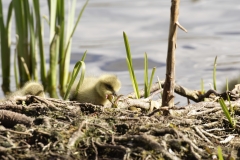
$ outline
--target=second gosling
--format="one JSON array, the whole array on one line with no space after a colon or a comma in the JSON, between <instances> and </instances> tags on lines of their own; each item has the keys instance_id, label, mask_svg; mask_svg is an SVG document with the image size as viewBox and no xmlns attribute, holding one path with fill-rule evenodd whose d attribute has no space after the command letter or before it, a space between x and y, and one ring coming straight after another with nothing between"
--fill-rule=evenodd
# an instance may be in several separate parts
<instances>
[{"instance_id":1,"label":"second gosling","mask_svg":"<svg viewBox=\"0 0 240 160\"><path fill-rule=\"evenodd\" d=\"M72 87L72 88L70 92L70 100L74 100L79 102L82 103L90 103L98 105L103 105L103 106L107 104L108 100L107 101L107 96L112 95L116 95L116 91L117 93L121 87L121 83L117 77L117 76L110 74L105 74L99 77L85 77L83 82L78 91L76 95L74 95L76 90L75 91L77 84L75 83Z\"/></svg>"},{"instance_id":2,"label":"second gosling","mask_svg":"<svg viewBox=\"0 0 240 160\"><path fill-rule=\"evenodd\" d=\"M7 96L6 98L8 99L12 99L16 96L34 95L36 96L45 97L44 89L42 85L38 82L34 81L30 81L26 83L25 83L23 87Z\"/></svg>"}]
</instances>

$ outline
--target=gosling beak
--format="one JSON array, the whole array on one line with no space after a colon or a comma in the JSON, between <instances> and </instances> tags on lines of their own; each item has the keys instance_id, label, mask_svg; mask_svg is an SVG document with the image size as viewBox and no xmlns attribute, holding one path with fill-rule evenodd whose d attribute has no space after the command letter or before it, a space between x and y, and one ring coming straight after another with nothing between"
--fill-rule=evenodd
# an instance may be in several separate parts
<instances>
[{"instance_id":1,"label":"gosling beak","mask_svg":"<svg viewBox=\"0 0 240 160\"><path fill-rule=\"evenodd\" d=\"M117 96L116 92L113 91L112 94L106 95L106 99L109 99L111 100L115 97L113 96Z\"/></svg>"},{"instance_id":2,"label":"gosling beak","mask_svg":"<svg viewBox=\"0 0 240 160\"><path fill-rule=\"evenodd\" d=\"M117 96L116 92L114 90L112 94L113 96Z\"/></svg>"},{"instance_id":3,"label":"gosling beak","mask_svg":"<svg viewBox=\"0 0 240 160\"><path fill-rule=\"evenodd\" d=\"M115 92L111 93L113 94L107 95L106 94L106 99L108 99L112 104L113 106L115 102L114 103L115 99L115 96L117 96Z\"/></svg>"}]
</instances>

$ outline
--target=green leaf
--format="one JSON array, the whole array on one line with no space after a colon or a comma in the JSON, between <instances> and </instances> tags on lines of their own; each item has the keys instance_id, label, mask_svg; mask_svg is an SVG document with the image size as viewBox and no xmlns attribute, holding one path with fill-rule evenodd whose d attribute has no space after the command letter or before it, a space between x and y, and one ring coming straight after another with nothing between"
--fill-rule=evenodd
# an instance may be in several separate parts
<instances>
[{"instance_id":1,"label":"green leaf","mask_svg":"<svg viewBox=\"0 0 240 160\"><path fill-rule=\"evenodd\" d=\"M12 2L10 2L8 10L7 19L7 23L5 27L4 22L4 18L2 5L2 1L0 0L0 46L1 52L0 50L1 56L1 61L2 79L2 89L5 95L6 94L9 92L10 92L10 67L8 66L11 66L10 63L11 49L10 51L11 41L11 27L12 9Z\"/></svg>"},{"instance_id":2,"label":"green leaf","mask_svg":"<svg viewBox=\"0 0 240 160\"><path fill-rule=\"evenodd\" d=\"M85 63L82 61L78 61L75 65L73 70L71 78L66 92L64 96L64 100L68 99L71 88L74 83L77 76L81 68L81 74L80 79L79 81L73 97L75 97L77 94L77 92L81 86L82 82L83 83L85 72Z\"/></svg>"},{"instance_id":3,"label":"green leaf","mask_svg":"<svg viewBox=\"0 0 240 160\"><path fill-rule=\"evenodd\" d=\"M82 70L79 82L78 81L77 89L75 90L76 92L74 96L76 95L78 90L79 90L79 88L81 85L84 79L85 71L85 65L84 61L86 57L87 51L88 50L86 50L83 55L81 60L76 63L73 70L70 80L70 81L67 88L66 93L64 95L64 100L68 99L71 88L74 83L77 76L82 66Z\"/></svg>"},{"instance_id":4,"label":"green leaf","mask_svg":"<svg viewBox=\"0 0 240 160\"><path fill-rule=\"evenodd\" d=\"M224 160L222 150L220 146L217 147L218 153L218 159L220 160Z\"/></svg>"},{"instance_id":5,"label":"green leaf","mask_svg":"<svg viewBox=\"0 0 240 160\"><path fill-rule=\"evenodd\" d=\"M131 53L130 51L130 47L128 41L127 34L126 36L125 32L123 32L124 41L126 50L127 57L126 59L128 67L129 72L133 87L135 94L137 99L141 98L140 97L138 86L138 85L135 75L132 63Z\"/></svg>"},{"instance_id":6,"label":"green leaf","mask_svg":"<svg viewBox=\"0 0 240 160\"><path fill-rule=\"evenodd\" d=\"M148 58L146 52L144 55L144 96L146 99L149 95L148 84Z\"/></svg>"},{"instance_id":7,"label":"green leaf","mask_svg":"<svg viewBox=\"0 0 240 160\"><path fill-rule=\"evenodd\" d=\"M220 97L219 102L220 104L224 113L224 114L233 128L235 128L235 125L231 116L230 115L229 110L228 112L228 108L225 103L223 99L221 98Z\"/></svg>"},{"instance_id":8,"label":"green leaf","mask_svg":"<svg viewBox=\"0 0 240 160\"><path fill-rule=\"evenodd\" d=\"M156 68L155 66L152 70L151 77L150 78L150 82L148 86L148 93L150 96L150 91L152 84L153 79L156 69Z\"/></svg>"},{"instance_id":9,"label":"green leaf","mask_svg":"<svg viewBox=\"0 0 240 160\"><path fill-rule=\"evenodd\" d=\"M44 88L48 87L47 86L47 77L46 70L45 55L44 50L43 33L43 27L41 17L40 9L40 5L38 0L33 0L33 4L35 16L36 30L36 41L38 41L38 46L40 58L40 72L41 78Z\"/></svg>"},{"instance_id":10,"label":"green leaf","mask_svg":"<svg viewBox=\"0 0 240 160\"><path fill-rule=\"evenodd\" d=\"M64 88L65 84L67 83L68 75L67 73L69 69L70 55L71 51L70 48L71 44L71 40L74 33L85 9L88 3L88 0L86 1L81 10L78 16L77 20L74 25L74 27L73 24L74 14L76 0L74 0L72 4L71 12L70 12L68 20L69 20L68 25L68 30L66 31L69 31L66 37L67 38L65 47L63 55L60 57L65 61L61 61L60 74L60 84L64 92L65 89ZM73 26L73 28L71 27Z\"/></svg>"}]
</instances>

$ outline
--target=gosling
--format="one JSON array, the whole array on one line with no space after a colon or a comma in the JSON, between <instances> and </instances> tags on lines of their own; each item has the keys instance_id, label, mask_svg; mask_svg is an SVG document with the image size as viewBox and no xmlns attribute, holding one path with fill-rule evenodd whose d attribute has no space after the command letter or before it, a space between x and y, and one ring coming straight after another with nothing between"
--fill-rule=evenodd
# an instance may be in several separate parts
<instances>
[{"instance_id":1,"label":"gosling","mask_svg":"<svg viewBox=\"0 0 240 160\"><path fill-rule=\"evenodd\" d=\"M88 77L84 78L84 80L82 84L77 92L76 96L75 94L75 90L77 85L77 83L74 84L71 89L70 94L70 100L74 100L79 102L82 103L91 103L97 105L105 105L109 102L107 98L110 95L116 95L116 91L117 93L121 87L121 83L117 77L117 76L110 74L105 74L99 77Z\"/></svg>"},{"instance_id":2,"label":"gosling","mask_svg":"<svg viewBox=\"0 0 240 160\"><path fill-rule=\"evenodd\" d=\"M12 93L5 98L10 99L14 99L14 97L18 96L33 95L38 96L45 97L44 89L42 85L38 82L34 81L30 81L26 83L25 83L23 87L20 89Z\"/></svg>"}]
</instances>

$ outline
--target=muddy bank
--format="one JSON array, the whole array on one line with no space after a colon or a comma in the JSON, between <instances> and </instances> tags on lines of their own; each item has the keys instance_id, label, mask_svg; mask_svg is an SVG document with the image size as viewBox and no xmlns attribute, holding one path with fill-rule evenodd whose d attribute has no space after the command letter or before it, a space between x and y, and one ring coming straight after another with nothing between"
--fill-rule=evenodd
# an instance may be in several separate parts
<instances>
[{"instance_id":1,"label":"muddy bank","mask_svg":"<svg viewBox=\"0 0 240 160\"><path fill-rule=\"evenodd\" d=\"M238 148L240 145L239 137L240 103L235 93L235 99L230 102L235 111L233 116L237 127L233 129L225 116L219 103L214 100L209 102L199 102L185 106L172 108L166 107L148 109L135 104L134 109L130 106L124 107L105 107L69 101L64 101L57 99L37 97L38 96L26 96L13 100L5 101L0 103L0 159L217 159L217 146L221 146L224 158L227 159L233 158L238 159L239 155ZM122 102L127 100L120 99L118 103Z\"/></svg>"}]
</instances>

